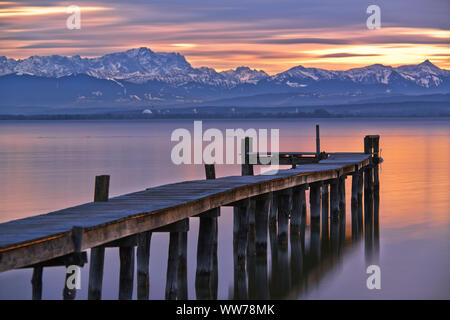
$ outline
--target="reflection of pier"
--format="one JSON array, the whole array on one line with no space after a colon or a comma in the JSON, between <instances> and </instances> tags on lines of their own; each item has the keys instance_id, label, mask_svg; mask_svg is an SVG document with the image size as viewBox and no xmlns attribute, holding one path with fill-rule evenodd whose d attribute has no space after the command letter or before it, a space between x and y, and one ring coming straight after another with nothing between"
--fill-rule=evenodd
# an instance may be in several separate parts
<instances>
[{"instance_id":1,"label":"reflection of pier","mask_svg":"<svg viewBox=\"0 0 450 320\"><path fill-rule=\"evenodd\" d=\"M197 246L197 264L195 290L197 299L217 299L218 285L217 232L221 206L234 206L234 291L231 299L261 299L294 297L304 291L310 281L315 281L342 258L346 240L345 229L345 178L352 175L351 206L352 243L364 238L368 263L375 261L379 248L379 191L378 170L379 136L366 136L364 140L364 153L320 153L320 143L317 135L317 149L315 153L287 152L280 153L280 163L292 165L291 169L281 170L275 175L253 176L253 166L248 159L256 153L249 152L250 138L245 138L245 161L242 167L242 176L216 178L214 165L205 165L207 179L161 186L109 199L109 176L96 176L94 202L42 215L0 224L0 271L18 268L33 268L33 299L41 299L43 268L54 266L84 265L87 261L86 249L91 249L88 298L101 300L105 247L118 247L120 262L119 285L119 299L132 299L136 261L137 299L149 299L149 274L150 245L152 232L170 232L166 287L166 299L187 299L187 233L189 229L189 218L199 218L199 234ZM76 290L64 287L63 294L64 299L74 299ZM309 242L305 240L307 229L307 201L310 213ZM305 197L309 189L309 200Z\"/></svg>"}]
</instances>

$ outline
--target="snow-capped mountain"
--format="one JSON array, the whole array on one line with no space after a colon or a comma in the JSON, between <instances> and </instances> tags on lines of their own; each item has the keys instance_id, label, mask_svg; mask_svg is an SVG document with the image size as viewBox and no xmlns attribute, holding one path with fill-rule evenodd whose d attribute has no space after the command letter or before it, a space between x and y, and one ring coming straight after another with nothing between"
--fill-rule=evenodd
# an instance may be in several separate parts
<instances>
[{"instance_id":1,"label":"snow-capped mountain","mask_svg":"<svg viewBox=\"0 0 450 320\"><path fill-rule=\"evenodd\" d=\"M339 100L345 102L356 97L363 99L370 96L397 95L446 94L450 92L450 70L440 69L427 60L417 65L407 65L394 67L377 64L341 71L329 70L297 66L283 72L270 76L266 72L243 67L219 72L207 67L194 68L180 53L158 53L143 47L110 54L95 58L69 57L56 55L48 56L33 56L26 59L18 60L0 57L0 105L21 105L59 103L59 104L96 103L125 105L138 103L167 105L193 103L207 103L222 100L236 102L246 98L246 104L265 102L265 98L253 98L256 96L279 95L280 103L299 100L320 102L331 97L333 101Z\"/></svg>"},{"instance_id":2,"label":"snow-capped mountain","mask_svg":"<svg viewBox=\"0 0 450 320\"><path fill-rule=\"evenodd\" d=\"M231 83L248 83L257 84L259 80L270 77L267 73L261 70L251 69L248 67L241 66L233 70L226 70L219 73L224 76L227 81Z\"/></svg>"}]
</instances>

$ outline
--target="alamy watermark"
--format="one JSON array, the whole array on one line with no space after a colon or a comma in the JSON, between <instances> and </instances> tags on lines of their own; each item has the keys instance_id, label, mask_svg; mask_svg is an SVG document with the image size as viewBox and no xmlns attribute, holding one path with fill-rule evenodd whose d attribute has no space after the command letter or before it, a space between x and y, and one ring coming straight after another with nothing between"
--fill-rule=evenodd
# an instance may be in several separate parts
<instances>
[{"instance_id":1,"label":"alamy watermark","mask_svg":"<svg viewBox=\"0 0 450 320\"><path fill-rule=\"evenodd\" d=\"M80 7L75 5L72 5L67 7L66 12L71 15L67 18L66 23L66 25L67 29L72 30L77 29L81 29L81 11Z\"/></svg>"},{"instance_id":2,"label":"alamy watermark","mask_svg":"<svg viewBox=\"0 0 450 320\"><path fill-rule=\"evenodd\" d=\"M381 28L381 10L379 6L377 5L371 5L367 7L366 12L366 13L371 15L366 19L366 25L368 29L372 30Z\"/></svg>"},{"instance_id":3,"label":"alamy watermark","mask_svg":"<svg viewBox=\"0 0 450 320\"><path fill-rule=\"evenodd\" d=\"M375 289L380 290L381 288L381 268L377 265L369 265L366 270L366 273L371 275L367 278L366 283L366 285L369 290L371 290Z\"/></svg>"},{"instance_id":4,"label":"alamy watermark","mask_svg":"<svg viewBox=\"0 0 450 320\"><path fill-rule=\"evenodd\" d=\"M210 128L204 131L202 121L194 121L193 129L193 133L185 128L179 128L174 130L171 135L171 142L179 142L172 148L171 155L171 159L173 163L177 165L184 164L241 164L245 163L245 156L243 140L248 136L251 142L248 156L249 164L260 164L270 166L269 168L263 168L261 174L269 175L278 173L279 167L279 129L270 129L270 134L268 129L256 129L252 128L245 130L241 128L225 129L225 136L220 129L214 128ZM268 141L270 140L270 157L268 151L269 149ZM203 143L207 143L206 147Z\"/></svg>"},{"instance_id":5,"label":"alamy watermark","mask_svg":"<svg viewBox=\"0 0 450 320\"><path fill-rule=\"evenodd\" d=\"M69 265L66 269L66 274L68 275L66 278L66 285L67 289L72 290L76 289L77 290L81 289L81 269L79 266L75 265Z\"/></svg>"}]
</instances>

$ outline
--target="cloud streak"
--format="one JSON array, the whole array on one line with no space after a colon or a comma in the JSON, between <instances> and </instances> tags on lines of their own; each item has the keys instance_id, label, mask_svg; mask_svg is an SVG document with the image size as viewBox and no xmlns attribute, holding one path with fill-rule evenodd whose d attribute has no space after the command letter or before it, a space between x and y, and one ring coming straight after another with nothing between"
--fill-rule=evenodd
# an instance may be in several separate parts
<instances>
[{"instance_id":1,"label":"cloud streak","mask_svg":"<svg viewBox=\"0 0 450 320\"><path fill-rule=\"evenodd\" d=\"M366 9L369 4L359 0L320 0L231 0L225 1L183 0L123 1L79 0L75 3L81 7L82 30L66 30L65 23L68 15L65 11L65 2L49 1L38 4L34 1L0 2L1 31L0 38L0 55L18 58L24 58L33 55L61 54L66 55L97 56L116 51L145 46L155 51L176 51L185 55L194 66L210 66L220 70L246 65L273 73L301 64L331 69L343 69L366 65L369 58L371 63L384 63L392 65L419 62L431 57L438 66L450 68L450 23L448 18L450 3L446 0L435 0L431 5L421 0L378 0L382 15L382 28L378 30L367 30L365 23L367 18Z\"/></svg>"}]
</instances>

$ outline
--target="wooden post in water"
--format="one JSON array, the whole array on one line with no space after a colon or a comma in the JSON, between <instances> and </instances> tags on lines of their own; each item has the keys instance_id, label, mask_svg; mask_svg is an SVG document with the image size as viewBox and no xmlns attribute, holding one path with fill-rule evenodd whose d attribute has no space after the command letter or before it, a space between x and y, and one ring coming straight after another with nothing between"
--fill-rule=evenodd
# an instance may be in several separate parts
<instances>
[{"instance_id":1,"label":"wooden post in water","mask_svg":"<svg viewBox=\"0 0 450 320\"><path fill-rule=\"evenodd\" d=\"M180 244L178 261L178 275L177 273L178 281L178 285L177 300L188 300L187 272L187 231L183 232L179 232L179 240Z\"/></svg>"},{"instance_id":2,"label":"wooden post in water","mask_svg":"<svg viewBox=\"0 0 450 320\"><path fill-rule=\"evenodd\" d=\"M151 238L152 234L150 230L147 232L143 232L138 235L137 256L137 300L149 300L149 268L150 246Z\"/></svg>"},{"instance_id":3,"label":"wooden post in water","mask_svg":"<svg viewBox=\"0 0 450 320\"><path fill-rule=\"evenodd\" d=\"M217 208L199 215L200 219L198 240L197 247L197 264L195 286L197 299L212 299L212 293L214 277L214 264L215 256L217 256L216 248L217 238L217 211L221 208ZM206 179L215 179L215 168L213 164L205 164Z\"/></svg>"},{"instance_id":4,"label":"wooden post in water","mask_svg":"<svg viewBox=\"0 0 450 320\"><path fill-rule=\"evenodd\" d=\"M131 300L133 291L134 270L135 252L134 246L123 246L119 248L120 265L119 288L119 300Z\"/></svg>"},{"instance_id":5,"label":"wooden post in water","mask_svg":"<svg viewBox=\"0 0 450 320\"><path fill-rule=\"evenodd\" d=\"M211 299L212 278L213 266L214 235L215 227L215 218L207 217L200 217L200 221L198 238L197 253L197 259L196 278L195 283L197 299L203 300L204 299Z\"/></svg>"},{"instance_id":6,"label":"wooden post in water","mask_svg":"<svg viewBox=\"0 0 450 320\"><path fill-rule=\"evenodd\" d=\"M255 246L257 256L266 255L267 253L268 224L268 217L270 206L270 198L268 193L264 195L260 196L255 199L255 223L256 237Z\"/></svg>"},{"instance_id":7,"label":"wooden post in water","mask_svg":"<svg viewBox=\"0 0 450 320\"><path fill-rule=\"evenodd\" d=\"M279 244L283 247L288 245L288 236L289 220L290 212L292 197L292 189L288 189L279 192L278 195L278 238Z\"/></svg>"},{"instance_id":8,"label":"wooden post in water","mask_svg":"<svg viewBox=\"0 0 450 320\"><path fill-rule=\"evenodd\" d=\"M278 212L278 197L274 194L276 193L271 192L269 196L270 198L270 203L269 222L269 226L272 228L276 229Z\"/></svg>"},{"instance_id":9,"label":"wooden post in water","mask_svg":"<svg viewBox=\"0 0 450 320\"><path fill-rule=\"evenodd\" d=\"M359 174L357 166L355 166L355 170L352 176L352 180L351 201L351 217L352 235L352 239L357 239L359 233L358 202L358 192L359 178Z\"/></svg>"},{"instance_id":10,"label":"wooden post in water","mask_svg":"<svg viewBox=\"0 0 450 320\"><path fill-rule=\"evenodd\" d=\"M310 216L311 220L315 219L320 221L321 209L321 187L322 183L320 182L317 182L310 184Z\"/></svg>"},{"instance_id":11,"label":"wooden post in water","mask_svg":"<svg viewBox=\"0 0 450 320\"><path fill-rule=\"evenodd\" d=\"M88 297L89 300L101 300L104 263L105 247L101 246L97 247L91 248L90 265L89 274ZM94 202L103 202L108 201L109 195L109 191L110 175L102 175L100 176L96 176L95 181Z\"/></svg>"},{"instance_id":12,"label":"wooden post in water","mask_svg":"<svg viewBox=\"0 0 450 320\"><path fill-rule=\"evenodd\" d=\"M374 160L373 158L374 166L373 173L374 175L374 190L377 191L379 190L379 165L378 167L379 159L379 136L377 135L372 137L373 140L372 145L373 143Z\"/></svg>"},{"instance_id":13,"label":"wooden post in water","mask_svg":"<svg viewBox=\"0 0 450 320\"><path fill-rule=\"evenodd\" d=\"M332 219L338 219L340 210L339 205L340 201L339 188L339 179L332 179L330 182L330 214Z\"/></svg>"},{"instance_id":14,"label":"wooden post in water","mask_svg":"<svg viewBox=\"0 0 450 320\"><path fill-rule=\"evenodd\" d=\"M249 137L245 137L244 141L244 146L243 150L244 154L243 153L242 174L244 176L248 175L252 175L254 174L253 169L253 164L250 163L250 156L248 153L252 151L252 139Z\"/></svg>"},{"instance_id":15,"label":"wooden post in water","mask_svg":"<svg viewBox=\"0 0 450 320\"><path fill-rule=\"evenodd\" d=\"M346 175L341 175L343 176L339 177L339 205L340 215L345 221L346 200L345 183L346 179Z\"/></svg>"},{"instance_id":16,"label":"wooden post in water","mask_svg":"<svg viewBox=\"0 0 450 320\"><path fill-rule=\"evenodd\" d=\"M308 185L301 185L293 188L292 199L292 205L293 203L292 210L290 220L290 229L291 233L300 233L301 224L303 220L306 215L306 210L305 191Z\"/></svg>"},{"instance_id":17,"label":"wooden post in water","mask_svg":"<svg viewBox=\"0 0 450 320\"><path fill-rule=\"evenodd\" d=\"M168 300L174 300L177 298L178 288L178 268L179 258L180 232L170 232L169 246L169 250L167 266L166 285L165 298Z\"/></svg>"},{"instance_id":18,"label":"wooden post in water","mask_svg":"<svg viewBox=\"0 0 450 320\"><path fill-rule=\"evenodd\" d=\"M33 272L31 281L32 287L32 300L41 300L42 298L42 280L43 268L42 266L38 266L33 268Z\"/></svg>"},{"instance_id":19,"label":"wooden post in water","mask_svg":"<svg viewBox=\"0 0 450 320\"><path fill-rule=\"evenodd\" d=\"M320 131L318 123L316 126L316 157L317 161L319 159L320 151Z\"/></svg>"},{"instance_id":20,"label":"wooden post in water","mask_svg":"<svg viewBox=\"0 0 450 320\"><path fill-rule=\"evenodd\" d=\"M327 241L329 237L329 185L326 181L324 184L323 182L321 193L322 191L322 236L325 241Z\"/></svg>"}]
</instances>

